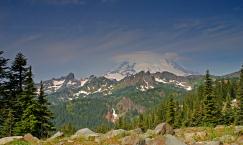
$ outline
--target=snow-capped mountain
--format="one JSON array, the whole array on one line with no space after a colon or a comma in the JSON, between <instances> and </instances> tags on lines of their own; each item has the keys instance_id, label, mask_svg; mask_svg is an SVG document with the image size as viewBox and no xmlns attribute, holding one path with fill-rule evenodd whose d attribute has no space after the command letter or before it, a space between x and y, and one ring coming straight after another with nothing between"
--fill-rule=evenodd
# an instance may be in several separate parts
<instances>
[{"instance_id":1,"label":"snow-capped mountain","mask_svg":"<svg viewBox=\"0 0 243 145\"><path fill-rule=\"evenodd\" d=\"M69 73L67 76L63 76L59 78L54 78L43 82L44 89L47 94L49 94L57 92L57 91L67 87L73 88L77 88L83 85L84 85L85 81L86 80L79 80L75 79L75 77L73 73ZM40 86L40 84L37 84L37 88L41 87Z\"/></svg>"},{"instance_id":2,"label":"snow-capped mountain","mask_svg":"<svg viewBox=\"0 0 243 145\"><path fill-rule=\"evenodd\" d=\"M186 76L194 74L192 71L189 71L184 68L175 62L167 59L159 59L161 60L157 62L153 62L145 61L141 62L125 61L120 64L119 64L117 68L111 71L104 75L106 78L110 79L114 79L118 81L119 81L127 76L129 76L138 73L142 71L146 72L149 71L150 73L163 72L169 72L174 74L178 76Z\"/></svg>"}]
</instances>

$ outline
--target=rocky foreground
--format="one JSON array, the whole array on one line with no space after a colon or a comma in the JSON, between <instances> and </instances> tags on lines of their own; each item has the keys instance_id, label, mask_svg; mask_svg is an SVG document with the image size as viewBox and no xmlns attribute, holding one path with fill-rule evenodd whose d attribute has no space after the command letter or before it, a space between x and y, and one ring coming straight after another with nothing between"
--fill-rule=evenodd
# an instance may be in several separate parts
<instances>
[{"instance_id":1,"label":"rocky foreground","mask_svg":"<svg viewBox=\"0 0 243 145\"><path fill-rule=\"evenodd\" d=\"M96 133L87 128L82 129L78 130L75 134L69 137L65 137L62 132L58 132L48 139L44 140L40 140L30 134L26 134L25 136L17 136L7 137L0 139L0 144L13 145L243 145L243 126L218 126L214 128L189 128L173 129L170 125L165 123L161 123L153 130L148 130L144 133L140 128L133 130L128 131L121 129L116 130L112 130L104 134Z\"/></svg>"}]
</instances>

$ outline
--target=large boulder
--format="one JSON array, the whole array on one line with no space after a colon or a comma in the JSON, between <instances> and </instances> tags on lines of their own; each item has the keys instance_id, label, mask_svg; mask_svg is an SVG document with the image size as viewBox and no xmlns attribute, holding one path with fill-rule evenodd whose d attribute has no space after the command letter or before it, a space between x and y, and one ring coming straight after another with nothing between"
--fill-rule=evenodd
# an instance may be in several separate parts
<instances>
[{"instance_id":1,"label":"large boulder","mask_svg":"<svg viewBox=\"0 0 243 145\"><path fill-rule=\"evenodd\" d=\"M40 141L36 136L35 138L32 134L28 133L29 134L24 135L23 139L28 142L33 143L38 143Z\"/></svg>"},{"instance_id":2,"label":"large boulder","mask_svg":"<svg viewBox=\"0 0 243 145\"><path fill-rule=\"evenodd\" d=\"M0 145L6 144L11 142L15 140L18 140L23 139L23 136L13 136L9 137L5 137L0 139Z\"/></svg>"},{"instance_id":3,"label":"large boulder","mask_svg":"<svg viewBox=\"0 0 243 145\"><path fill-rule=\"evenodd\" d=\"M168 134L166 135L165 136L165 144L168 145L186 145L186 144L174 136L173 136L169 134Z\"/></svg>"},{"instance_id":4,"label":"large boulder","mask_svg":"<svg viewBox=\"0 0 243 145\"><path fill-rule=\"evenodd\" d=\"M56 133L47 140L51 140L65 136L64 135L64 133L59 131Z\"/></svg>"},{"instance_id":5,"label":"large boulder","mask_svg":"<svg viewBox=\"0 0 243 145\"><path fill-rule=\"evenodd\" d=\"M82 129L78 130L75 134L70 137L72 139L81 138L79 137L84 137L86 139L94 138L99 136L99 134L94 132L87 128Z\"/></svg>"},{"instance_id":6,"label":"large boulder","mask_svg":"<svg viewBox=\"0 0 243 145\"><path fill-rule=\"evenodd\" d=\"M157 125L155 129L154 129L156 134L159 135L169 134L174 135L175 133L172 127L173 126L171 126L167 123L162 123L158 125Z\"/></svg>"},{"instance_id":7,"label":"large boulder","mask_svg":"<svg viewBox=\"0 0 243 145\"><path fill-rule=\"evenodd\" d=\"M123 137L126 136L127 131L126 131L122 129L117 129L119 130L112 130L108 132L104 135L106 139L107 138L119 137Z\"/></svg>"}]
</instances>

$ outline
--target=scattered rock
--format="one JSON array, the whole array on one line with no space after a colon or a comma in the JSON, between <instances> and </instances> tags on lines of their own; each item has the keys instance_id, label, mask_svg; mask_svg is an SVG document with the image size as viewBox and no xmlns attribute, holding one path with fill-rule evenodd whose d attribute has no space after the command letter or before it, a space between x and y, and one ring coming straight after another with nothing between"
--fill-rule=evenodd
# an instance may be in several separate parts
<instances>
[{"instance_id":1,"label":"scattered rock","mask_svg":"<svg viewBox=\"0 0 243 145\"><path fill-rule=\"evenodd\" d=\"M141 138L138 136L127 136L121 139L121 141L122 145L145 145L145 140Z\"/></svg>"},{"instance_id":2,"label":"scattered rock","mask_svg":"<svg viewBox=\"0 0 243 145\"><path fill-rule=\"evenodd\" d=\"M164 136L159 136L153 139L145 139L146 141L146 145L167 145L165 144L165 140Z\"/></svg>"},{"instance_id":3,"label":"scattered rock","mask_svg":"<svg viewBox=\"0 0 243 145\"><path fill-rule=\"evenodd\" d=\"M234 133L238 135L243 135L243 126L235 126L235 132Z\"/></svg>"},{"instance_id":4,"label":"scattered rock","mask_svg":"<svg viewBox=\"0 0 243 145\"><path fill-rule=\"evenodd\" d=\"M105 134L105 138L109 138L118 137L124 137L126 133L126 131L122 129L117 129L119 130L112 130L108 132Z\"/></svg>"},{"instance_id":5,"label":"scattered rock","mask_svg":"<svg viewBox=\"0 0 243 145\"><path fill-rule=\"evenodd\" d=\"M51 140L65 136L64 135L64 133L59 131L56 133L47 140Z\"/></svg>"},{"instance_id":6,"label":"scattered rock","mask_svg":"<svg viewBox=\"0 0 243 145\"><path fill-rule=\"evenodd\" d=\"M190 144L192 145L205 145L205 143L201 142L196 142L194 143Z\"/></svg>"},{"instance_id":7,"label":"scattered rock","mask_svg":"<svg viewBox=\"0 0 243 145\"><path fill-rule=\"evenodd\" d=\"M222 145L224 144L220 141L208 141L210 142L205 142L205 145Z\"/></svg>"},{"instance_id":8,"label":"scattered rock","mask_svg":"<svg viewBox=\"0 0 243 145\"><path fill-rule=\"evenodd\" d=\"M144 138L153 138L156 134L154 130L149 129L146 131L147 132L143 134Z\"/></svg>"},{"instance_id":9,"label":"scattered rock","mask_svg":"<svg viewBox=\"0 0 243 145\"><path fill-rule=\"evenodd\" d=\"M195 142L194 135L195 137L195 133L184 133L184 139L186 143L191 143Z\"/></svg>"},{"instance_id":10,"label":"scattered rock","mask_svg":"<svg viewBox=\"0 0 243 145\"><path fill-rule=\"evenodd\" d=\"M71 139L75 139L80 137L84 137L86 139L94 138L99 136L100 135L96 133L87 128L82 129L78 130L75 134L70 137Z\"/></svg>"},{"instance_id":11,"label":"scattered rock","mask_svg":"<svg viewBox=\"0 0 243 145\"><path fill-rule=\"evenodd\" d=\"M155 133L158 135L160 135L169 134L174 135L175 133L172 127L167 123L160 123L162 124L157 125L155 129Z\"/></svg>"},{"instance_id":12,"label":"scattered rock","mask_svg":"<svg viewBox=\"0 0 243 145\"><path fill-rule=\"evenodd\" d=\"M133 130L127 131L131 134L142 134L143 132L141 128L138 128Z\"/></svg>"},{"instance_id":13,"label":"scattered rock","mask_svg":"<svg viewBox=\"0 0 243 145\"><path fill-rule=\"evenodd\" d=\"M217 125L215 128L215 130L224 130L225 128L225 126L223 125Z\"/></svg>"},{"instance_id":14,"label":"scattered rock","mask_svg":"<svg viewBox=\"0 0 243 145\"><path fill-rule=\"evenodd\" d=\"M28 142L35 143L41 142L40 141L36 136L35 138L32 134L28 133L29 134L24 135L23 139Z\"/></svg>"},{"instance_id":15,"label":"scattered rock","mask_svg":"<svg viewBox=\"0 0 243 145\"><path fill-rule=\"evenodd\" d=\"M11 142L15 140L23 139L23 136L12 136L10 137L5 137L0 139L0 145L6 144Z\"/></svg>"},{"instance_id":16,"label":"scattered rock","mask_svg":"<svg viewBox=\"0 0 243 145\"><path fill-rule=\"evenodd\" d=\"M194 140L205 140L206 136L207 138L207 133L205 131L201 131L199 132L185 133L184 134L184 138L186 143L192 143L196 141Z\"/></svg>"},{"instance_id":17,"label":"scattered rock","mask_svg":"<svg viewBox=\"0 0 243 145\"><path fill-rule=\"evenodd\" d=\"M235 137L231 135L225 135L223 136L222 136L218 139L222 142L230 142L235 141Z\"/></svg>"},{"instance_id":18,"label":"scattered rock","mask_svg":"<svg viewBox=\"0 0 243 145\"><path fill-rule=\"evenodd\" d=\"M168 134L166 135L165 136L165 144L168 145L186 145L186 144L174 136L173 136L169 134Z\"/></svg>"},{"instance_id":19,"label":"scattered rock","mask_svg":"<svg viewBox=\"0 0 243 145\"><path fill-rule=\"evenodd\" d=\"M242 144L243 144L243 136L242 134L239 138L238 136L237 143Z\"/></svg>"}]
</instances>

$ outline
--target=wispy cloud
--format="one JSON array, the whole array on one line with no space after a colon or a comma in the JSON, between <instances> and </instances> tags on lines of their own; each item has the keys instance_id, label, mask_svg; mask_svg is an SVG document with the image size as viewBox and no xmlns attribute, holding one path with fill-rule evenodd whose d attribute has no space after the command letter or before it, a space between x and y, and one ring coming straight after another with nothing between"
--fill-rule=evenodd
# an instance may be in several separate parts
<instances>
[{"instance_id":1,"label":"wispy cloud","mask_svg":"<svg viewBox=\"0 0 243 145\"><path fill-rule=\"evenodd\" d=\"M90 2L90 0L30 0L33 2L39 2L55 5L84 5ZM105 3L112 3L117 1L119 0L98 0L98 2Z\"/></svg>"},{"instance_id":2,"label":"wispy cloud","mask_svg":"<svg viewBox=\"0 0 243 145\"><path fill-rule=\"evenodd\" d=\"M154 64L158 63L162 60L167 60L174 61L183 60L183 58L176 53L174 52L169 52L161 54L160 53L156 53L149 51L137 51L133 52L127 53L117 55L113 57L114 60L119 63L122 62L127 61L135 63L139 63L144 62L152 64Z\"/></svg>"},{"instance_id":3,"label":"wispy cloud","mask_svg":"<svg viewBox=\"0 0 243 145\"><path fill-rule=\"evenodd\" d=\"M32 2L39 2L46 3L54 5L65 5L69 4L76 5L82 5L86 4L86 1L84 0L32 0Z\"/></svg>"}]
</instances>

